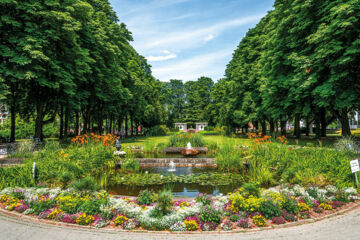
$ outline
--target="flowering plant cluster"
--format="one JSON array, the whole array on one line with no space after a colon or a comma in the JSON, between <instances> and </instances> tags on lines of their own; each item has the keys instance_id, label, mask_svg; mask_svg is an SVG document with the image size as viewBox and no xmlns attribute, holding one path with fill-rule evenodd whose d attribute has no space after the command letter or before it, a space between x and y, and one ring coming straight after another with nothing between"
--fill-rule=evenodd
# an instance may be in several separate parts
<instances>
[{"instance_id":1,"label":"flowering plant cluster","mask_svg":"<svg viewBox=\"0 0 360 240\"><path fill-rule=\"evenodd\" d=\"M77 193L70 189L65 190L44 188L7 188L0 191L0 207L7 210L32 215L37 218L74 224L93 226L99 228L109 226L130 230L138 228L153 230L188 231L203 230L201 231L224 230L228 231L237 228L261 227L295 221L299 218L307 218L339 208L352 201L358 200L357 191L353 188L339 189L333 186L328 186L323 189L315 186L305 187L297 185L259 191L253 191L251 195L248 190L241 188L224 196L211 197L205 194L201 194L193 200L183 200L171 201L170 208L164 211L151 201L147 204L139 204L138 199L112 196L105 192L85 193Z\"/></svg>"},{"instance_id":2,"label":"flowering plant cluster","mask_svg":"<svg viewBox=\"0 0 360 240\"><path fill-rule=\"evenodd\" d=\"M108 134L103 136L101 135L97 135L93 133L90 133L90 135L85 134L83 135L79 135L75 137L70 141L75 144L82 145L87 143L90 142L102 142L104 146L113 146L117 138L117 136L112 134Z\"/></svg>"}]
</instances>

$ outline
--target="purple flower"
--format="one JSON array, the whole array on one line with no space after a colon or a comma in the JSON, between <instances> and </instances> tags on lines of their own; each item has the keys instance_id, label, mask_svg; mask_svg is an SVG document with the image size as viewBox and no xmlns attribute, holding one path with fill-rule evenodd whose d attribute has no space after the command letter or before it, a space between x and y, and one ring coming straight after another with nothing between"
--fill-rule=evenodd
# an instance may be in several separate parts
<instances>
[{"instance_id":1,"label":"purple flower","mask_svg":"<svg viewBox=\"0 0 360 240\"><path fill-rule=\"evenodd\" d=\"M23 204L15 208L15 211L21 213L30 208L29 207L29 206L25 204Z\"/></svg>"},{"instance_id":2,"label":"purple flower","mask_svg":"<svg viewBox=\"0 0 360 240\"><path fill-rule=\"evenodd\" d=\"M62 218L62 222L66 223L70 223L75 224L76 222L76 220L78 216L78 214L67 214Z\"/></svg>"},{"instance_id":3,"label":"purple flower","mask_svg":"<svg viewBox=\"0 0 360 240\"><path fill-rule=\"evenodd\" d=\"M286 221L284 217L280 216L281 217L275 217L272 219L272 223L277 224L282 224L286 223Z\"/></svg>"},{"instance_id":4,"label":"purple flower","mask_svg":"<svg viewBox=\"0 0 360 240\"><path fill-rule=\"evenodd\" d=\"M237 222L237 226L244 228L250 228L251 225L249 220L247 219L241 219Z\"/></svg>"},{"instance_id":5,"label":"purple flower","mask_svg":"<svg viewBox=\"0 0 360 240\"><path fill-rule=\"evenodd\" d=\"M38 215L38 219L46 219L48 216L52 211L53 210L48 209L43 211Z\"/></svg>"}]
</instances>

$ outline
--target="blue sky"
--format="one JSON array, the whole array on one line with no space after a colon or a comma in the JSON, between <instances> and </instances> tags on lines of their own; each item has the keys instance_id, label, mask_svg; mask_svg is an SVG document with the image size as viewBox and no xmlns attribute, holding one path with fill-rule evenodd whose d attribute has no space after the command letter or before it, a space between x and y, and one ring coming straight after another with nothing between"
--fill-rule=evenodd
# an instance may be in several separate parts
<instances>
[{"instance_id":1,"label":"blue sky","mask_svg":"<svg viewBox=\"0 0 360 240\"><path fill-rule=\"evenodd\" d=\"M248 29L254 27L259 21L272 7L274 0L109 0L121 21L125 23L133 35L134 40L132 44L137 51L148 59L148 63L152 65L153 75L161 81L168 81L172 79L178 79L186 81L195 80L202 76L210 77L215 81L223 77L226 66L231 59L232 54Z\"/></svg>"}]
</instances>

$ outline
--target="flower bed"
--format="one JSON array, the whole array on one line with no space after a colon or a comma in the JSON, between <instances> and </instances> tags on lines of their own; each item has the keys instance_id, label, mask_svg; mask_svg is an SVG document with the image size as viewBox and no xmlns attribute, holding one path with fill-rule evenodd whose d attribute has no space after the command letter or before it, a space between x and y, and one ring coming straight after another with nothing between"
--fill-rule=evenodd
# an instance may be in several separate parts
<instances>
[{"instance_id":1,"label":"flower bed","mask_svg":"<svg viewBox=\"0 0 360 240\"><path fill-rule=\"evenodd\" d=\"M5 188L0 193L0 207L9 211L14 211L42 219L67 223L93 226L99 228L119 228L127 230L139 229L181 231L212 231L216 230L229 231L237 229L264 227L292 222L302 219L314 218L334 212L359 199L355 188L339 189L331 185L323 189L312 186L306 188L296 185L294 186L286 186L259 191L250 191L243 188L239 188L225 196L210 197L201 193L195 200L179 200L171 202L171 207L164 212L161 211L158 203L149 201L147 205L139 205L139 199L112 196L105 192L89 193L78 193L71 190L40 188Z\"/></svg>"}]
</instances>

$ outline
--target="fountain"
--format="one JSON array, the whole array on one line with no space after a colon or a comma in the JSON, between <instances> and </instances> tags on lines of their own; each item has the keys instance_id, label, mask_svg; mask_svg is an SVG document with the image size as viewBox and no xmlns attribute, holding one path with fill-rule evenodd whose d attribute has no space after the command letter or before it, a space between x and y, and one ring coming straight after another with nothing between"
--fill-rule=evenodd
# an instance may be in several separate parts
<instances>
[{"instance_id":1,"label":"fountain","mask_svg":"<svg viewBox=\"0 0 360 240\"><path fill-rule=\"evenodd\" d=\"M195 155L199 154L199 150L198 150L194 148L193 149L190 142L188 142L187 145L187 147L181 151L181 154L185 156L195 156Z\"/></svg>"},{"instance_id":2,"label":"fountain","mask_svg":"<svg viewBox=\"0 0 360 240\"><path fill-rule=\"evenodd\" d=\"M170 161L169 166L168 172L175 172L176 170L176 166L173 161Z\"/></svg>"}]
</instances>

